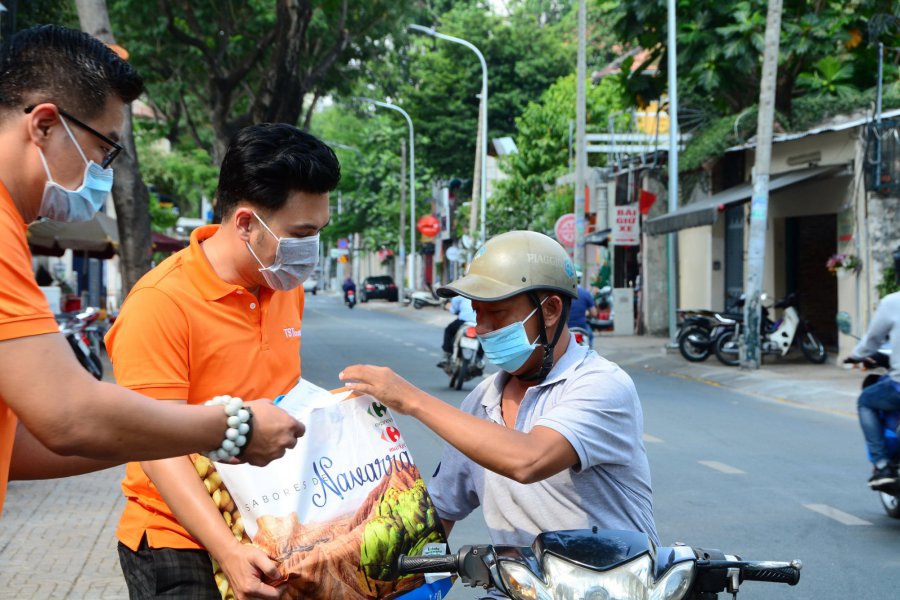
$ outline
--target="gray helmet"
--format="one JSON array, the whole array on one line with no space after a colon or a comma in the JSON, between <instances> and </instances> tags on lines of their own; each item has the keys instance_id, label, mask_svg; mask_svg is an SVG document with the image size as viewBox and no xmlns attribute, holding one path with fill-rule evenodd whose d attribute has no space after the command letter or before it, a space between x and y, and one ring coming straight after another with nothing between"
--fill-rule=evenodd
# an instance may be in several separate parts
<instances>
[{"instance_id":1,"label":"gray helmet","mask_svg":"<svg viewBox=\"0 0 900 600\"><path fill-rule=\"evenodd\" d=\"M436 290L439 296L449 298L458 295L477 301L500 301L522 293L540 290L552 290L577 299L577 282L575 268L567 253L558 242L543 234L531 231L512 231L495 236L487 241L476 253L464 276Z\"/></svg>"}]
</instances>

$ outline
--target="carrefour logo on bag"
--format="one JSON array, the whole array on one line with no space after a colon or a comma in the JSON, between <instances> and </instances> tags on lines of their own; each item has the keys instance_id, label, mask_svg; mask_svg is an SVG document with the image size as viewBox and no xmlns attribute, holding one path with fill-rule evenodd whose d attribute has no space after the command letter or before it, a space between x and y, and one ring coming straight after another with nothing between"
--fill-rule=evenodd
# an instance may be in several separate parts
<instances>
[{"instance_id":1,"label":"carrefour logo on bag","mask_svg":"<svg viewBox=\"0 0 900 600\"><path fill-rule=\"evenodd\" d=\"M400 437L400 433L398 429L392 426L387 426L383 431L381 437L385 441L393 443L398 441Z\"/></svg>"},{"instance_id":2,"label":"carrefour logo on bag","mask_svg":"<svg viewBox=\"0 0 900 600\"><path fill-rule=\"evenodd\" d=\"M380 403L376 401L371 403L367 411L370 416L377 418L381 418L385 416L387 412L387 407Z\"/></svg>"}]
</instances>

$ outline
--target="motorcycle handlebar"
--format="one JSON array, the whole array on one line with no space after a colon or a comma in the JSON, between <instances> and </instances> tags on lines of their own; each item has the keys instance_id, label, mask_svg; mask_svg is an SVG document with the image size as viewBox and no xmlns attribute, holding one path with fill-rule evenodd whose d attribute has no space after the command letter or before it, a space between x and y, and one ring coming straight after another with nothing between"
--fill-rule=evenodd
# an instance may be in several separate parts
<instances>
[{"instance_id":1,"label":"motorcycle handlebar","mask_svg":"<svg viewBox=\"0 0 900 600\"><path fill-rule=\"evenodd\" d=\"M458 570L458 555L452 554L438 556L413 556L401 555L398 560L398 571L403 574L420 573L434 573L451 572L456 573Z\"/></svg>"},{"instance_id":2,"label":"motorcycle handlebar","mask_svg":"<svg viewBox=\"0 0 900 600\"><path fill-rule=\"evenodd\" d=\"M790 562L781 562L763 561L759 562L723 560L697 561L697 567L709 569L738 569L741 581L754 581L778 583L782 583L793 586L799 582L802 564L798 559Z\"/></svg>"}]
</instances>

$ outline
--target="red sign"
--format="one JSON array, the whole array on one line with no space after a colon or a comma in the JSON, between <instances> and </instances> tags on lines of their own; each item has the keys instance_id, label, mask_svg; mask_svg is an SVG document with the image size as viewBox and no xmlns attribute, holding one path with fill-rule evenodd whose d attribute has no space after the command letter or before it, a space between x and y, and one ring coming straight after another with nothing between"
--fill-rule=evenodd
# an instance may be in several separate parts
<instances>
[{"instance_id":1,"label":"red sign","mask_svg":"<svg viewBox=\"0 0 900 600\"><path fill-rule=\"evenodd\" d=\"M574 212L561 216L556 222L554 231L557 239L561 245L569 247L574 247L576 234L576 220Z\"/></svg>"},{"instance_id":2,"label":"red sign","mask_svg":"<svg viewBox=\"0 0 900 600\"><path fill-rule=\"evenodd\" d=\"M433 237L439 234L441 230L441 225L439 220L435 217L431 215L427 215L420 218L417 223L417 230L424 236Z\"/></svg>"}]
</instances>

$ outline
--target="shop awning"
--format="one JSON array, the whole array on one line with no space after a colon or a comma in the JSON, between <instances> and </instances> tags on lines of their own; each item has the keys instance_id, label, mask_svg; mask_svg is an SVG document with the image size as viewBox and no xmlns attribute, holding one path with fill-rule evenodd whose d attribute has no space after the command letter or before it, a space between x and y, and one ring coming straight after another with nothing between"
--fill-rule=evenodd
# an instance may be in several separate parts
<instances>
[{"instance_id":1,"label":"shop awning","mask_svg":"<svg viewBox=\"0 0 900 600\"><path fill-rule=\"evenodd\" d=\"M604 245L602 246L608 245L611 229L605 229L593 232L585 236L585 243L587 244Z\"/></svg>"},{"instance_id":2,"label":"shop awning","mask_svg":"<svg viewBox=\"0 0 900 600\"><path fill-rule=\"evenodd\" d=\"M752 182L747 182L727 189L712 196L682 207L673 212L646 220L643 225L646 232L652 235L664 234L688 228L715 224L719 213L727 206L748 201L752 196ZM845 168L845 165L813 167L773 175L768 184L770 192L818 177L830 176Z\"/></svg>"},{"instance_id":3,"label":"shop awning","mask_svg":"<svg viewBox=\"0 0 900 600\"><path fill-rule=\"evenodd\" d=\"M84 253L93 258L108 259L116 254L119 244L119 239L116 220L103 213L97 213L93 219L86 222L66 223L47 220L34 223L27 229L27 237L32 253L42 255L61 256L65 250L70 249L76 252Z\"/></svg>"}]
</instances>

